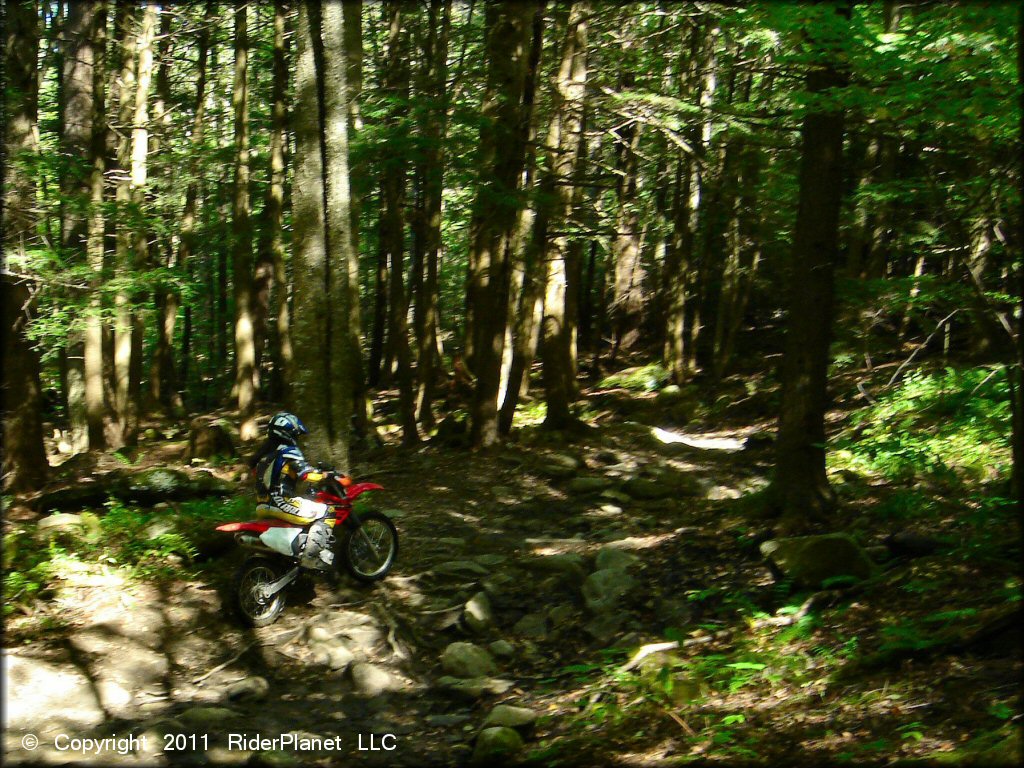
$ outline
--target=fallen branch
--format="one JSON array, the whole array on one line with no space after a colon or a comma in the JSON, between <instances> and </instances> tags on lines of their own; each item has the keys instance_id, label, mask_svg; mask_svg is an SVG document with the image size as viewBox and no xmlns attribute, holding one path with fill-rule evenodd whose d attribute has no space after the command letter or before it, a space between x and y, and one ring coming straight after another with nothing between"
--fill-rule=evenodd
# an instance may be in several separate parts
<instances>
[{"instance_id":1,"label":"fallen branch","mask_svg":"<svg viewBox=\"0 0 1024 768\"><path fill-rule=\"evenodd\" d=\"M911 354L897 369L885 386L887 388L892 386L898 379L903 371L931 341L935 336L952 317L959 312L959 309L954 309L951 313L941 320L939 322L935 328L923 342L917 346Z\"/></svg>"},{"instance_id":2,"label":"fallen branch","mask_svg":"<svg viewBox=\"0 0 1024 768\"><path fill-rule=\"evenodd\" d=\"M223 669L236 661L257 643L259 641L253 641L245 646L245 647L234 656L221 664L213 668L204 674L192 680L192 684L198 684L217 672Z\"/></svg>"}]
</instances>

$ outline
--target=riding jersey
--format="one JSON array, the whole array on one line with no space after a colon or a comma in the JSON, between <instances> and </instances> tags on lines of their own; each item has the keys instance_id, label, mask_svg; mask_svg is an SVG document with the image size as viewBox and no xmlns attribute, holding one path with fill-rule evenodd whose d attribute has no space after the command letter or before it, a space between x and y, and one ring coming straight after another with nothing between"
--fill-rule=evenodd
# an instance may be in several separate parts
<instances>
[{"instance_id":1,"label":"riding jersey","mask_svg":"<svg viewBox=\"0 0 1024 768\"><path fill-rule=\"evenodd\" d=\"M273 442L269 439L249 464L255 467L258 507L256 512L274 514L275 510L304 518L319 518L326 510L326 506L298 496L296 490L296 485L299 480L315 483L323 479L325 475L308 463L297 445Z\"/></svg>"}]
</instances>

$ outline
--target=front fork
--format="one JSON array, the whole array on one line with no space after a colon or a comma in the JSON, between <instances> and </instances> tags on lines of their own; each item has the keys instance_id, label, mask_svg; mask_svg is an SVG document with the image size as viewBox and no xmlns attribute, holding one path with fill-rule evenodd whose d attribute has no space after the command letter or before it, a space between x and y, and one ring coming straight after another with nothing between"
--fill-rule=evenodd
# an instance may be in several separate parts
<instances>
[{"instance_id":1,"label":"front fork","mask_svg":"<svg viewBox=\"0 0 1024 768\"><path fill-rule=\"evenodd\" d=\"M362 521L357 512L353 508L344 520L342 525L354 531L376 556L379 555L377 547L366 533L363 527Z\"/></svg>"}]
</instances>

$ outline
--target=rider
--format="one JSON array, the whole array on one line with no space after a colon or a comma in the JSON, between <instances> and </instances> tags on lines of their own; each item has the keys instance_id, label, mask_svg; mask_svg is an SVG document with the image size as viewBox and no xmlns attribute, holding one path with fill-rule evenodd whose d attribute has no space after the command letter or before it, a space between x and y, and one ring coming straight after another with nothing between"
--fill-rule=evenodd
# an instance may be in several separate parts
<instances>
[{"instance_id":1,"label":"rider","mask_svg":"<svg viewBox=\"0 0 1024 768\"><path fill-rule=\"evenodd\" d=\"M257 490L257 516L277 518L303 526L312 522L307 533L298 537L293 545L295 552L302 560L315 562L318 557L326 562L330 560L329 544L332 530L322 521L329 506L298 495L296 485L299 480L317 484L327 476L308 463L297 443L298 437L308 434L308 430L297 416L285 411L273 416L267 427L267 438L249 462L250 472L255 475Z\"/></svg>"}]
</instances>

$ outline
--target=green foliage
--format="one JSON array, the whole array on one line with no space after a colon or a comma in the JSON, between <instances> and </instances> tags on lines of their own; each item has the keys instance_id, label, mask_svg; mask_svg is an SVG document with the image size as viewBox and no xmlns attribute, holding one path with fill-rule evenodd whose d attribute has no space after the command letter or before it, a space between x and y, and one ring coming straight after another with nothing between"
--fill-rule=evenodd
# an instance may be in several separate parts
<instances>
[{"instance_id":1,"label":"green foliage","mask_svg":"<svg viewBox=\"0 0 1024 768\"><path fill-rule=\"evenodd\" d=\"M662 388L668 382L669 376L668 372L658 363L652 363L644 366L628 368L605 377L599 382L598 386L605 389L614 388L622 388L640 392L650 392Z\"/></svg>"},{"instance_id":2,"label":"green foliage","mask_svg":"<svg viewBox=\"0 0 1024 768\"><path fill-rule=\"evenodd\" d=\"M971 477L981 479L1009 468L1009 430L1010 408L1005 377L986 368L963 370L947 368L937 372L913 371L892 390L880 395L877 403L855 413L850 419L851 427L842 434L830 459L832 467L879 474L894 480L908 479L924 474Z\"/></svg>"}]
</instances>

